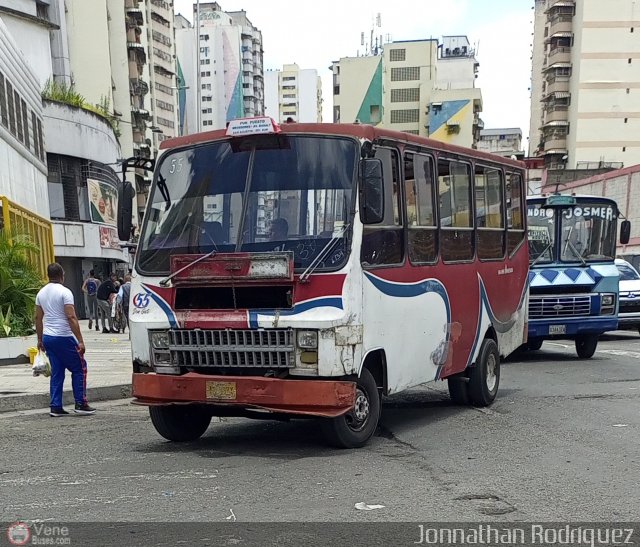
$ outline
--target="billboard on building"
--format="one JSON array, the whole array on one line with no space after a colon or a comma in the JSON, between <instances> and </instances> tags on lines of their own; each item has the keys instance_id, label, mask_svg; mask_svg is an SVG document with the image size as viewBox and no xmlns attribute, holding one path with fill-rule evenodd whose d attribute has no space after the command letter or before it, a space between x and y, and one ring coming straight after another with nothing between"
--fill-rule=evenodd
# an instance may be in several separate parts
<instances>
[{"instance_id":1,"label":"billboard on building","mask_svg":"<svg viewBox=\"0 0 640 547\"><path fill-rule=\"evenodd\" d=\"M92 179L87 179L88 192L90 207L90 214L92 222L102 224L106 224L112 226L117 226L118 194L116 187L109 183Z\"/></svg>"},{"instance_id":2,"label":"billboard on building","mask_svg":"<svg viewBox=\"0 0 640 547\"><path fill-rule=\"evenodd\" d=\"M116 229L108 226L99 226L100 242L100 246L103 248L121 250L120 242L118 236Z\"/></svg>"}]
</instances>

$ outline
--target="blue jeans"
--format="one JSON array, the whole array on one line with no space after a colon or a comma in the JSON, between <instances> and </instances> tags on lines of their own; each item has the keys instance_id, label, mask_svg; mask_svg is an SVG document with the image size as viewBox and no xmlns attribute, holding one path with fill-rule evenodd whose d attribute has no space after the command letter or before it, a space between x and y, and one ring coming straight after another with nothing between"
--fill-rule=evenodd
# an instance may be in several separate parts
<instances>
[{"instance_id":1,"label":"blue jeans","mask_svg":"<svg viewBox=\"0 0 640 547\"><path fill-rule=\"evenodd\" d=\"M60 337L44 335L43 344L51 366L50 393L50 408L62 408L62 399L65 370L70 370L72 377L72 385L74 397L76 404L83 405L87 403L86 396L86 383L87 367L85 359L77 352L77 340L73 337Z\"/></svg>"}]
</instances>

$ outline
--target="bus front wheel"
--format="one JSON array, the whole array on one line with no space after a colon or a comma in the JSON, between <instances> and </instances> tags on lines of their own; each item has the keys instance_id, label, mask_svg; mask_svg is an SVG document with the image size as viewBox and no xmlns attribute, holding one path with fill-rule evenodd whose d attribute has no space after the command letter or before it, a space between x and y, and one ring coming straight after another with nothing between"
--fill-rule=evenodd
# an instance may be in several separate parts
<instances>
[{"instance_id":1,"label":"bus front wheel","mask_svg":"<svg viewBox=\"0 0 640 547\"><path fill-rule=\"evenodd\" d=\"M469 371L469 380L467 386L467 390L470 403L475 406L484 407L491 405L495 399L498 391L500 376L500 357L497 344L492 338L486 338L483 342L477 359L475 364Z\"/></svg>"},{"instance_id":2,"label":"bus front wheel","mask_svg":"<svg viewBox=\"0 0 640 547\"><path fill-rule=\"evenodd\" d=\"M594 354L596 350L598 342L598 335L591 334L587 335L579 335L575 340L575 346L577 354L580 358L585 359L591 358Z\"/></svg>"},{"instance_id":3,"label":"bus front wheel","mask_svg":"<svg viewBox=\"0 0 640 547\"><path fill-rule=\"evenodd\" d=\"M163 437L168 440L176 442L186 442L196 440L202 436L210 424L211 420L211 415L202 408L197 406L185 405L179 406L150 406L149 409L151 420L157 432Z\"/></svg>"},{"instance_id":4,"label":"bus front wheel","mask_svg":"<svg viewBox=\"0 0 640 547\"><path fill-rule=\"evenodd\" d=\"M349 412L336 418L324 419L323 424L324 433L329 443L340 448L358 448L364 446L373 435L377 427L381 411L381 398L374 378L367 368L363 368L356 384L356 398L354 406Z\"/></svg>"}]
</instances>

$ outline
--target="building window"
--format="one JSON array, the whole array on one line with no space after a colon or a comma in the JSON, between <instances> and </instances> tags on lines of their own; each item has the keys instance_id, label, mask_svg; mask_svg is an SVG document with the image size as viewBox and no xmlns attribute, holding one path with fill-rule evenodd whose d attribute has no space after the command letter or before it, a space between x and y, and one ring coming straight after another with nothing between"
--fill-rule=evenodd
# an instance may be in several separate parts
<instances>
[{"instance_id":1,"label":"building window","mask_svg":"<svg viewBox=\"0 0 640 547\"><path fill-rule=\"evenodd\" d=\"M209 35L207 34L203 34L205 35L200 35L200 40L203 41L209 41Z\"/></svg>"},{"instance_id":2,"label":"building window","mask_svg":"<svg viewBox=\"0 0 640 547\"><path fill-rule=\"evenodd\" d=\"M390 52L390 61L405 61L406 59L406 49L391 49Z\"/></svg>"},{"instance_id":3,"label":"building window","mask_svg":"<svg viewBox=\"0 0 640 547\"><path fill-rule=\"evenodd\" d=\"M376 124L381 122L382 115L380 105L370 105L370 123Z\"/></svg>"},{"instance_id":4,"label":"building window","mask_svg":"<svg viewBox=\"0 0 640 547\"><path fill-rule=\"evenodd\" d=\"M24 142L23 125L22 119L21 100L19 93L16 91L14 91L14 95L16 120L17 137L20 142Z\"/></svg>"},{"instance_id":5,"label":"building window","mask_svg":"<svg viewBox=\"0 0 640 547\"><path fill-rule=\"evenodd\" d=\"M156 100L156 104L158 108L166 110L172 112L174 111L174 106L171 104L161 100Z\"/></svg>"},{"instance_id":6,"label":"building window","mask_svg":"<svg viewBox=\"0 0 640 547\"><path fill-rule=\"evenodd\" d=\"M204 90L211 90L211 84L203 84L202 83L201 88Z\"/></svg>"},{"instance_id":7,"label":"building window","mask_svg":"<svg viewBox=\"0 0 640 547\"><path fill-rule=\"evenodd\" d=\"M45 153L44 149L43 136L42 123L40 119L37 119L37 135L39 150L40 152L39 156L40 158L44 163L45 159Z\"/></svg>"},{"instance_id":8,"label":"building window","mask_svg":"<svg viewBox=\"0 0 640 547\"><path fill-rule=\"evenodd\" d=\"M200 47L200 53L204 54L206 57L207 55L208 57L210 48L208 46L206 47Z\"/></svg>"},{"instance_id":9,"label":"building window","mask_svg":"<svg viewBox=\"0 0 640 547\"><path fill-rule=\"evenodd\" d=\"M402 132L409 134L415 135L419 135L419 130L402 130Z\"/></svg>"},{"instance_id":10,"label":"building window","mask_svg":"<svg viewBox=\"0 0 640 547\"><path fill-rule=\"evenodd\" d=\"M296 80L295 76L287 76L282 78L283 81L294 81Z\"/></svg>"},{"instance_id":11,"label":"building window","mask_svg":"<svg viewBox=\"0 0 640 547\"><path fill-rule=\"evenodd\" d=\"M174 128L174 122L161 117L157 117L157 123L166 127L173 128Z\"/></svg>"},{"instance_id":12,"label":"building window","mask_svg":"<svg viewBox=\"0 0 640 547\"><path fill-rule=\"evenodd\" d=\"M206 108L202 109L202 114L208 114L212 113L212 108Z\"/></svg>"},{"instance_id":13,"label":"building window","mask_svg":"<svg viewBox=\"0 0 640 547\"><path fill-rule=\"evenodd\" d=\"M2 125L6 128L8 128L8 114L6 97L5 88L5 81L4 77L0 72L0 121Z\"/></svg>"},{"instance_id":14,"label":"building window","mask_svg":"<svg viewBox=\"0 0 640 547\"><path fill-rule=\"evenodd\" d=\"M14 103L14 94L13 87L7 80L6 85L6 90L8 107L9 129L12 135L16 136L16 125Z\"/></svg>"},{"instance_id":15,"label":"building window","mask_svg":"<svg viewBox=\"0 0 640 547\"><path fill-rule=\"evenodd\" d=\"M210 71L203 71L205 72L201 72L201 77L208 77L212 74L211 73Z\"/></svg>"},{"instance_id":16,"label":"building window","mask_svg":"<svg viewBox=\"0 0 640 547\"><path fill-rule=\"evenodd\" d=\"M21 99L22 116L23 126L24 138L24 142L27 148L30 148L29 120L27 105L25 101Z\"/></svg>"},{"instance_id":17,"label":"building window","mask_svg":"<svg viewBox=\"0 0 640 547\"><path fill-rule=\"evenodd\" d=\"M32 123L33 133L34 148L34 152L37 157L41 156L37 135L37 116L35 112L31 112Z\"/></svg>"},{"instance_id":18,"label":"building window","mask_svg":"<svg viewBox=\"0 0 640 547\"><path fill-rule=\"evenodd\" d=\"M203 96L202 99L203 102L210 102L212 101L212 97L210 96Z\"/></svg>"},{"instance_id":19,"label":"building window","mask_svg":"<svg viewBox=\"0 0 640 547\"><path fill-rule=\"evenodd\" d=\"M410 123L415 123L419 122L419 109L405 109L401 110L391 110L391 123L395 124Z\"/></svg>"},{"instance_id":20,"label":"building window","mask_svg":"<svg viewBox=\"0 0 640 547\"><path fill-rule=\"evenodd\" d=\"M210 63L210 59L206 58L208 59L201 59L200 61L200 65L209 65Z\"/></svg>"},{"instance_id":21,"label":"building window","mask_svg":"<svg viewBox=\"0 0 640 547\"><path fill-rule=\"evenodd\" d=\"M401 88L399 89L391 89L391 102L418 102L420 99L420 88Z\"/></svg>"},{"instance_id":22,"label":"building window","mask_svg":"<svg viewBox=\"0 0 640 547\"><path fill-rule=\"evenodd\" d=\"M334 106L333 111L333 122L336 123L340 123L340 106Z\"/></svg>"},{"instance_id":23,"label":"building window","mask_svg":"<svg viewBox=\"0 0 640 547\"><path fill-rule=\"evenodd\" d=\"M414 81L420 79L420 67L400 67L396 68L391 68L391 81Z\"/></svg>"}]
</instances>

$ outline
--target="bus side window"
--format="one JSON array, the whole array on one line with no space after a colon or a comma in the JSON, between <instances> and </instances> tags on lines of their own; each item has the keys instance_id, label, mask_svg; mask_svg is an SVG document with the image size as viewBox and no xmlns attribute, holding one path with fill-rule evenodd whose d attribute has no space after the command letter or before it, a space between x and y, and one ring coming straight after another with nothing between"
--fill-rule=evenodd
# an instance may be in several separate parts
<instances>
[{"instance_id":1,"label":"bus side window","mask_svg":"<svg viewBox=\"0 0 640 547\"><path fill-rule=\"evenodd\" d=\"M408 233L408 250L410 261L414 263L430 263L435 262L437 255L437 230L434 206L434 185L433 162L430 157L418 154L406 153L404 163L405 187Z\"/></svg>"},{"instance_id":2,"label":"bus side window","mask_svg":"<svg viewBox=\"0 0 640 547\"><path fill-rule=\"evenodd\" d=\"M443 261L468 261L474 258L474 239L473 220L471 202L471 180L470 165L459 162L443 159L438 161L438 190L440 213L440 251Z\"/></svg>"},{"instance_id":3,"label":"bus side window","mask_svg":"<svg viewBox=\"0 0 640 547\"><path fill-rule=\"evenodd\" d=\"M376 153L376 158L382 159L385 188L385 218L380 224L364 226L361 254L361 261L364 266L393 265L402 263L404 258L404 242L401 215L400 202L399 156L397 150L386 148L377 148Z\"/></svg>"},{"instance_id":4,"label":"bus side window","mask_svg":"<svg viewBox=\"0 0 640 547\"><path fill-rule=\"evenodd\" d=\"M510 256L525 238L524 224L523 191L523 180L520 173L511 172L507 173L506 194L507 222L507 251Z\"/></svg>"},{"instance_id":5,"label":"bus side window","mask_svg":"<svg viewBox=\"0 0 640 547\"><path fill-rule=\"evenodd\" d=\"M476 165L475 170L475 193L478 259L500 259L504 258L505 226L503 204L503 185L502 172L497 169Z\"/></svg>"}]
</instances>

